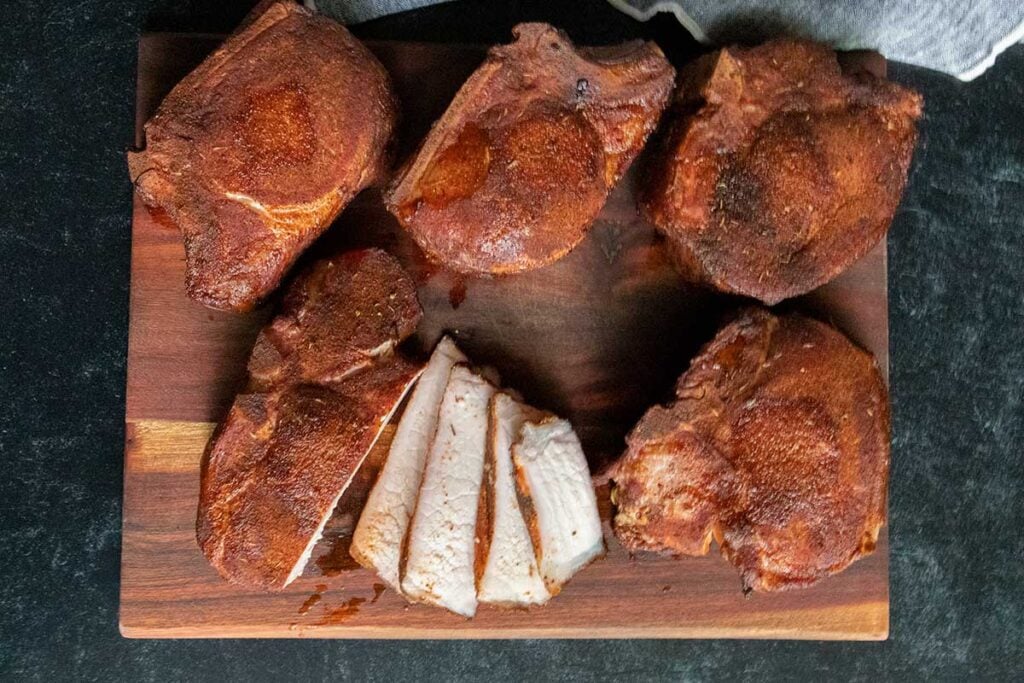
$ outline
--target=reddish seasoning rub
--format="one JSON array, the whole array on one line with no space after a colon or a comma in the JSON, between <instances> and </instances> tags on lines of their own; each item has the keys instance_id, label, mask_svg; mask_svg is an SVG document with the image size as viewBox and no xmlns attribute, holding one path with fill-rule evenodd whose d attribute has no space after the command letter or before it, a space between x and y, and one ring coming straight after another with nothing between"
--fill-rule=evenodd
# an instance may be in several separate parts
<instances>
[{"instance_id":1,"label":"reddish seasoning rub","mask_svg":"<svg viewBox=\"0 0 1024 683\"><path fill-rule=\"evenodd\" d=\"M449 302L453 310L457 310L464 301L467 293L467 287L465 278L457 276L454 283L449 290Z\"/></svg>"},{"instance_id":2,"label":"reddish seasoning rub","mask_svg":"<svg viewBox=\"0 0 1024 683\"><path fill-rule=\"evenodd\" d=\"M317 625L334 625L344 622L358 614L360 606L367 601L365 598L356 597L352 597L340 606L332 610L328 611Z\"/></svg>"}]
</instances>

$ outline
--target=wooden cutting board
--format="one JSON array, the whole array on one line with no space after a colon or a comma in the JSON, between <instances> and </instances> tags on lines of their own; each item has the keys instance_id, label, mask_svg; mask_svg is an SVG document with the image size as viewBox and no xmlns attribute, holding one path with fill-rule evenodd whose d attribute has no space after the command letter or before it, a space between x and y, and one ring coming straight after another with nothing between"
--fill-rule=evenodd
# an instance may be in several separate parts
<instances>
[{"instance_id":1,"label":"wooden cutting board","mask_svg":"<svg viewBox=\"0 0 1024 683\"><path fill-rule=\"evenodd\" d=\"M884 639L888 632L888 544L884 530L876 553L813 588L780 594L743 596L737 572L713 550L707 558L632 560L610 533L606 487L599 487L609 552L581 573L546 607L517 612L485 607L470 621L429 606L410 606L347 558L347 539L392 431L387 431L329 525L304 575L280 593L253 592L227 584L206 562L193 537L201 455L214 425L225 413L243 378L248 350L273 305L248 315L221 314L188 301L183 290L183 249L175 228L135 199L133 222L120 629L128 637L588 638L677 637ZM589 236L572 254L553 266L509 279L458 279L427 264L370 191L360 196L318 244L310 258L357 245L379 244L397 255L417 281L425 315L414 346L425 353L446 329L475 361L496 366L506 384L522 391L530 402L572 419L596 472L620 452L625 433L651 403L665 399L699 345L710 338L723 315L743 302L690 288L676 276L653 229L638 218L633 204L634 174L629 174L614 192ZM410 150L484 55L480 48L419 44L378 43L370 45L392 73L405 110L399 153ZM791 305L832 321L887 365L886 253L884 243L830 285ZM220 41L214 36L151 35L139 44L138 131L165 93Z\"/></svg>"}]
</instances>

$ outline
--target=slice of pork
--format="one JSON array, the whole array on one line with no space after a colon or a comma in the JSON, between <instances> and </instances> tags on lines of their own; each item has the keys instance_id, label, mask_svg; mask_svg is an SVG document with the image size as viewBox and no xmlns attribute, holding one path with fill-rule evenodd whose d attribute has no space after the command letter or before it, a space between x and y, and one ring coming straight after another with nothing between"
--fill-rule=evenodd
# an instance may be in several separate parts
<instances>
[{"instance_id":1,"label":"slice of pork","mask_svg":"<svg viewBox=\"0 0 1024 683\"><path fill-rule=\"evenodd\" d=\"M439 410L452 367L467 359L448 337L444 337L435 349L413 392L392 440L387 458L363 510L354 534L350 554L363 566L374 570L385 583L400 592L399 566L403 544L415 508L426 459L437 426Z\"/></svg>"},{"instance_id":2,"label":"slice of pork","mask_svg":"<svg viewBox=\"0 0 1024 683\"><path fill-rule=\"evenodd\" d=\"M476 584L477 528L476 524L487 437L488 405L495 390L493 386L460 363L452 369L440 408L435 436L428 454L419 496L406 544L406 557L401 584L402 591L411 599L441 606L466 617L474 616L477 607Z\"/></svg>"},{"instance_id":3,"label":"slice of pork","mask_svg":"<svg viewBox=\"0 0 1024 683\"><path fill-rule=\"evenodd\" d=\"M569 422L555 417L549 417L537 423L529 422L522 427L520 441L513 446L513 460L516 468L517 484L527 525L533 540L541 573L549 591L554 595L580 569L604 552L602 529L589 469L580 443Z\"/></svg>"},{"instance_id":4,"label":"slice of pork","mask_svg":"<svg viewBox=\"0 0 1024 683\"><path fill-rule=\"evenodd\" d=\"M481 496L481 515L477 526L484 545L488 545L478 587L479 602L513 607L547 603L550 596L539 570L532 541L518 501L511 453L513 444L518 440L521 428L527 420L543 420L543 413L520 403L506 393L499 392L491 399L487 460L485 466L485 479Z\"/></svg>"}]
</instances>

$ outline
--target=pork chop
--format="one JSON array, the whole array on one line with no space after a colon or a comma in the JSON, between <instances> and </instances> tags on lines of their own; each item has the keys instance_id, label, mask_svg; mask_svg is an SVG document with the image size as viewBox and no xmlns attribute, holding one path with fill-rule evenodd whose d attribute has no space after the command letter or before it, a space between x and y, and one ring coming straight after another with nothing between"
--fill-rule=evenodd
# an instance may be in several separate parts
<instances>
[{"instance_id":1,"label":"pork chop","mask_svg":"<svg viewBox=\"0 0 1024 683\"><path fill-rule=\"evenodd\" d=\"M187 295L212 308L243 311L252 308L275 289L302 251L317 238L360 190L382 179L398 111L387 72L374 56L340 24L291 2L278 2L244 26L175 87L145 126L146 149L128 154L129 171L138 194L149 205L164 209L181 231L185 246Z\"/></svg>"},{"instance_id":2,"label":"pork chop","mask_svg":"<svg viewBox=\"0 0 1024 683\"><path fill-rule=\"evenodd\" d=\"M465 273L515 273L537 268L561 258L580 242L612 189L653 131L672 91L674 71L655 44L638 41L614 47L576 48L563 33L546 24L530 23L514 27L515 43L492 48L483 64L464 84L441 119L437 121L416 154L397 175L386 195L387 205L428 256L448 268Z\"/></svg>"},{"instance_id":3,"label":"pork chop","mask_svg":"<svg viewBox=\"0 0 1024 683\"><path fill-rule=\"evenodd\" d=\"M820 44L782 39L752 48L729 47L695 62L681 73L677 100L668 116L668 130L642 184L640 206L643 214L667 236L677 265L685 275L725 291L755 297L769 304L810 291L834 278L873 248L886 234L905 186L922 108L921 95L863 70L844 74L834 52Z\"/></svg>"},{"instance_id":4,"label":"pork chop","mask_svg":"<svg viewBox=\"0 0 1024 683\"><path fill-rule=\"evenodd\" d=\"M521 607L546 603L550 596L539 569L531 537L518 500L512 456L513 443L518 442L523 425L529 420L540 421L544 414L517 401L506 393L499 392L491 399L488 444L484 483L481 495L481 514L477 534L483 546L484 561L478 585L479 602L509 607Z\"/></svg>"},{"instance_id":5,"label":"pork chop","mask_svg":"<svg viewBox=\"0 0 1024 683\"><path fill-rule=\"evenodd\" d=\"M300 575L328 518L389 418L422 369L392 350L413 331L421 313L412 282L393 258L380 250L361 250L318 263L294 283L280 315L263 330L256 345L274 359L274 363L250 362L250 367L274 370L253 375L250 390L239 395L224 421L211 438L202 465L196 536L202 550L219 574L236 584L278 590ZM381 301L386 304L379 317L372 315L367 327L352 326L348 320L359 310L371 314ZM318 332L335 328L343 337L329 340Z\"/></svg>"},{"instance_id":6,"label":"pork chop","mask_svg":"<svg viewBox=\"0 0 1024 683\"><path fill-rule=\"evenodd\" d=\"M627 450L612 471L615 533L628 549L658 551L679 555L704 555L716 539L723 554L740 570L744 590L774 591L811 585L872 551L886 516L886 493L889 462L889 405L885 385L873 358L832 327L799 315L776 316L762 309L750 309L720 331L678 380L674 404L650 408L627 438Z\"/></svg>"}]
</instances>

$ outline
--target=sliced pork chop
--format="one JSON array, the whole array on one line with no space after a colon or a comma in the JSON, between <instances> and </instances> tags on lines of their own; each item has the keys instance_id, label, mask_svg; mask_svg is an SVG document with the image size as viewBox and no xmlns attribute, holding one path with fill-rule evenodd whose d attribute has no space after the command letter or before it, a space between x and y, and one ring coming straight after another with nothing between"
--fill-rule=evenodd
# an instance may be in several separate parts
<instances>
[{"instance_id":1,"label":"sliced pork chop","mask_svg":"<svg viewBox=\"0 0 1024 683\"><path fill-rule=\"evenodd\" d=\"M302 384L270 393L243 394L237 397L227 418L210 443L207 463L203 470L197 532L201 548L221 575L234 583L269 589L282 589L300 575L335 506L390 417L419 373L419 366L397 356L332 388Z\"/></svg>"},{"instance_id":2,"label":"sliced pork chop","mask_svg":"<svg viewBox=\"0 0 1024 683\"><path fill-rule=\"evenodd\" d=\"M522 404L509 395L499 392L491 400L487 459L485 465L485 479L481 495L481 514L478 523L479 535L486 550L481 556L485 558L478 586L478 598L480 602L512 607L547 603L550 596L539 570L532 541L518 501L512 457L512 446L519 438L520 432L526 420L541 420L545 416L541 412Z\"/></svg>"},{"instance_id":3,"label":"sliced pork chop","mask_svg":"<svg viewBox=\"0 0 1024 683\"><path fill-rule=\"evenodd\" d=\"M396 260L381 250L356 250L316 264L292 283L280 313L262 330L249 362L250 386L237 397L231 410L211 439L202 465L196 541L215 569L232 583L268 589L282 589L301 573L326 522L391 415L422 369L392 350L413 331L422 314L413 284Z\"/></svg>"},{"instance_id":4,"label":"sliced pork chop","mask_svg":"<svg viewBox=\"0 0 1024 683\"><path fill-rule=\"evenodd\" d=\"M487 439L488 405L495 390L491 384L460 363L452 369L439 412L436 432L428 454L421 488L406 545L406 558L401 584L402 591L411 599L441 606L466 617L472 617L477 609L476 582L477 530L476 523Z\"/></svg>"},{"instance_id":5,"label":"sliced pork chop","mask_svg":"<svg viewBox=\"0 0 1024 683\"><path fill-rule=\"evenodd\" d=\"M550 417L536 423L529 422L522 426L520 441L512 448L518 488L526 521L534 544L541 574L549 591L554 595L580 569L604 552L602 529L590 473L581 445L569 422L560 418Z\"/></svg>"},{"instance_id":6,"label":"sliced pork chop","mask_svg":"<svg viewBox=\"0 0 1024 683\"><path fill-rule=\"evenodd\" d=\"M415 508L427 455L437 426L439 409L452 368L456 363L465 362L466 357L447 336L436 347L410 399L393 438L387 458L363 510L354 534L350 553L362 566L375 570L383 581L400 592L399 566L403 544Z\"/></svg>"}]
</instances>

